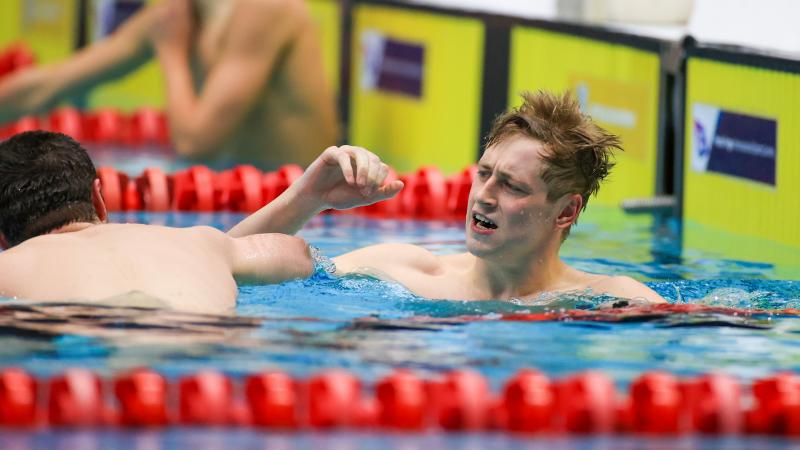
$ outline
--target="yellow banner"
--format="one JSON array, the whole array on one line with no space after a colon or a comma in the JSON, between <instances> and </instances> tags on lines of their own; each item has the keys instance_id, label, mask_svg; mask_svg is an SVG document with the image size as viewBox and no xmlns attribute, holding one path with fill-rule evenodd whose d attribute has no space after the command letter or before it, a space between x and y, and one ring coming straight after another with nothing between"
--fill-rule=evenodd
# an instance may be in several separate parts
<instances>
[{"instance_id":1,"label":"yellow banner","mask_svg":"<svg viewBox=\"0 0 800 450\"><path fill-rule=\"evenodd\" d=\"M800 122L796 111L800 98L800 74L775 71L691 57L687 63L687 90L685 106L684 216L686 220L742 236L749 236L791 246L795 256L800 243L798 224L800 220L800 203L798 199L800 180L797 176L797 169L800 165L800 136L797 132ZM709 125L704 115L708 109L723 113L745 115L774 122L775 137L774 160L774 184L757 182L747 177L726 174L722 171L698 170L698 148L700 127ZM743 257L748 259L769 260L767 253L758 259L758 249L767 249L762 245L753 245ZM732 239L728 244L732 255L744 248ZM704 240L687 233L687 239L697 244L703 244Z\"/></svg>"},{"instance_id":2,"label":"yellow banner","mask_svg":"<svg viewBox=\"0 0 800 450\"><path fill-rule=\"evenodd\" d=\"M402 172L414 170L422 165L434 164L448 173L460 170L475 161L479 141L484 29L479 20L391 7L363 5L355 6L352 48L353 57L351 95L350 134L352 143L375 150L382 158Z\"/></svg>"},{"instance_id":3,"label":"yellow banner","mask_svg":"<svg viewBox=\"0 0 800 450\"><path fill-rule=\"evenodd\" d=\"M610 176L604 183L595 202L616 206L625 198L648 197L654 195L657 165L659 89L660 85L660 61L657 53L617 44L529 27L513 27L511 38L509 101L512 106L520 104L520 92L543 89L559 92L570 90L578 97L584 111L592 116L598 124L621 137L624 150L616 156L617 163Z\"/></svg>"}]
</instances>

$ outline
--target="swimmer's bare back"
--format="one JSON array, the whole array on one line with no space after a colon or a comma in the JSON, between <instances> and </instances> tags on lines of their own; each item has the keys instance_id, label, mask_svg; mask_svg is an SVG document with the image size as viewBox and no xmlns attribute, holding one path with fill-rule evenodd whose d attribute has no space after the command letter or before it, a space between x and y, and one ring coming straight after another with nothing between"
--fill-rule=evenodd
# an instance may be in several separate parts
<instances>
[{"instance_id":1,"label":"swimmer's bare back","mask_svg":"<svg viewBox=\"0 0 800 450\"><path fill-rule=\"evenodd\" d=\"M158 299L171 308L189 312L224 313L234 309L237 295L237 281L277 282L310 274L312 267L306 244L300 238L279 234L263 234L234 239L211 227L174 228L148 225L124 224L95 224L78 231L38 236L0 254L0 296L38 301L86 300L97 301L135 292Z\"/></svg>"}]
</instances>

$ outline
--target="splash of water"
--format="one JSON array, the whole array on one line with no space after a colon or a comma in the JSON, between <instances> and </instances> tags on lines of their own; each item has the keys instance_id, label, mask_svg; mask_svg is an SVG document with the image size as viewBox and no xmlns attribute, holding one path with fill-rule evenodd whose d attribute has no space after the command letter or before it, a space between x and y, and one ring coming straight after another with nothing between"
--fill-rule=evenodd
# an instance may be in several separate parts
<instances>
[{"instance_id":1,"label":"splash of water","mask_svg":"<svg viewBox=\"0 0 800 450\"><path fill-rule=\"evenodd\" d=\"M313 246L309 246L311 257L314 263L314 274L325 277L334 275L336 271L336 267L332 259L326 256L316 247L312 245Z\"/></svg>"}]
</instances>

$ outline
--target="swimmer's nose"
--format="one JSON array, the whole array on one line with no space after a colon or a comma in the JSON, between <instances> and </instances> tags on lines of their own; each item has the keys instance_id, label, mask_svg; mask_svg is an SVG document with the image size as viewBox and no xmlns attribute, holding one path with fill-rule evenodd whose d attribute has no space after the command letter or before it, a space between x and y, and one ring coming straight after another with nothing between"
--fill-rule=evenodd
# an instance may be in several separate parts
<instances>
[{"instance_id":1,"label":"swimmer's nose","mask_svg":"<svg viewBox=\"0 0 800 450\"><path fill-rule=\"evenodd\" d=\"M495 188L495 184L490 180L480 185L475 186L474 197L474 201L479 204L485 207L493 207L496 203L494 188Z\"/></svg>"}]
</instances>

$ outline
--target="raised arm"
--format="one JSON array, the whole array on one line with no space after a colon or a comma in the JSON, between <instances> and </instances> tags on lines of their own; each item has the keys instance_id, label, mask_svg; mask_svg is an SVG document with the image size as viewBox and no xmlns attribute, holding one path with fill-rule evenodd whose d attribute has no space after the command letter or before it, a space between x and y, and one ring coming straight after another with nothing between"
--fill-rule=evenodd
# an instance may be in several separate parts
<instances>
[{"instance_id":1,"label":"raised arm","mask_svg":"<svg viewBox=\"0 0 800 450\"><path fill-rule=\"evenodd\" d=\"M228 232L229 236L238 237L261 233L279 233L294 234L313 216L325 209L347 209L359 206L367 205L393 197L404 187L400 180L387 180L389 168L374 154L362 148L349 146L327 148L307 169L303 175L275 200L243 220Z\"/></svg>"},{"instance_id":2,"label":"raised arm","mask_svg":"<svg viewBox=\"0 0 800 450\"><path fill-rule=\"evenodd\" d=\"M28 69L12 74L0 80L0 123L11 121L25 115L43 112L65 99L83 94L99 83L117 78L133 70L152 56L152 49L149 44L148 35L156 19L156 7L147 7L140 11L125 22L112 34L101 41L89 46L62 62Z\"/></svg>"},{"instance_id":3,"label":"raised arm","mask_svg":"<svg viewBox=\"0 0 800 450\"><path fill-rule=\"evenodd\" d=\"M188 157L205 158L212 156L231 135L263 94L277 60L294 35L300 30L301 20L306 20L299 9L307 6L301 1L269 0L240 0L234 3L219 57L210 68L200 92L196 92L190 64L190 54L192 42L191 9L189 0L169 0L167 6L171 9L165 17L163 27L154 36L154 44L165 78L167 97L167 109L173 142L177 153Z\"/></svg>"}]
</instances>

